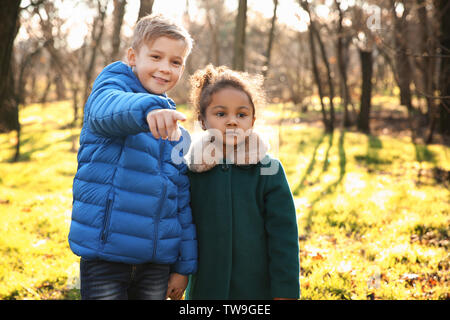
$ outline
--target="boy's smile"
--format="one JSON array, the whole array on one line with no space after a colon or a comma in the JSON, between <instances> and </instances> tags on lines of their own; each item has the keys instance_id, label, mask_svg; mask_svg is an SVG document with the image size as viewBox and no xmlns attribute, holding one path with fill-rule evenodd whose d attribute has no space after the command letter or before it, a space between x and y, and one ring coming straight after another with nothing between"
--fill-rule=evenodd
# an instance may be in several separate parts
<instances>
[{"instance_id":1,"label":"boy's smile","mask_svg":"<svg viewBox=\"0 0 450 320\"><path fill-rule=\"evenodd\" d=\"M161 94L173 88L180 78L184 69L184 64L187 51L187 46L183 40L178 40L162 36L150 42L144 43L136 50L131 47L128 51L128 62L144 88L148 91L155 94Z\"/></svg>"}]
</instances>

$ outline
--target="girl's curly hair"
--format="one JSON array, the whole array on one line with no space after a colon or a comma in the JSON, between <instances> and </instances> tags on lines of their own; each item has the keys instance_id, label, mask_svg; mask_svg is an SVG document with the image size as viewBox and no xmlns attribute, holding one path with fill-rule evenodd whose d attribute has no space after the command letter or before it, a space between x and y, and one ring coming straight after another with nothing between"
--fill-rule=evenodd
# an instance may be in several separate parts
<instances>
[{"instance_id":1,"label":"girl's curly hair","mask_svg":"<svg viewBox=\"0 0 450 320\"><path fill-rule=\"evenodd\" d=\"M198 117L205 117L205 113L206 109L211 102L212 96L215 93L224 88L234 88L242 91L246 93L253 107L253 116L255 116L256 106L263 106L265 103L265 96L263 88L262 90L263 81L263 77L258 75L249 75L248 73L235 71L225 66L214 67L213 65L209 64L203 69L197 71L190 77L191 87L191 102L195 108Z\"/></svg>"}]
</instances>

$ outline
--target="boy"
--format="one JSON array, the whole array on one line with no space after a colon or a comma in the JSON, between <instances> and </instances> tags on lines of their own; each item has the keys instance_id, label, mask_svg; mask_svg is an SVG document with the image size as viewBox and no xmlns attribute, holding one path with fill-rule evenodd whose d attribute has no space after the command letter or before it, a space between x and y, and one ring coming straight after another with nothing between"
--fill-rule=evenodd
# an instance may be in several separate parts
<instances>
[{"instance_id":1,"label":"boy","mask_svg":"<svg viewBox=\"0 0 450 320\"><path fill-rule=\"evenodd\" d=\"M184 115L176 111L174 102L166 96L165 92L173 88L180 78L192 46L192 39L185 29L161 15L151 15L141 19L135 27L132 44L127 53L129 66L119 61L107 66L98 76L85 106L83 127L80 136L80 148L78 154L78 167L73 186L73 207L69 241L72 251L80 257L81 299L151 299L180 298L187 284L187 275L194 273L197 267L197 253L196 232L193 224L189 203L189 186L185 164L175 164L170 160L173 147L181 142L188 146L190 142L189 134L177 125L177 121L185 121Z\"/></svg>"}]
</instances>

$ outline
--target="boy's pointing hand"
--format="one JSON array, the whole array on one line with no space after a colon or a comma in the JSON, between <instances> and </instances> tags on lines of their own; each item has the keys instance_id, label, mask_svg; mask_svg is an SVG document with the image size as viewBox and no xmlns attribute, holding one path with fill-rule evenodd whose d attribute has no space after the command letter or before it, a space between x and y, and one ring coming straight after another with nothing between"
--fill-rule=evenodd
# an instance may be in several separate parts
<instances>
[{"instance_id":1,"label":"boy's pointing hand","mask_svg":"<svg viewBox=\"0 0 450 320\"><path fill-rule=\"evenodd\" d=\"M147 114L147 121L150 130L153 135L156 139L162 138L163 139L168 139L171 141L178 141L181 136L181 132L178 126L177 121L186 121L186 116L178 111L167 109L158 109L152 111Z\"/></svg>"}]
</instances>

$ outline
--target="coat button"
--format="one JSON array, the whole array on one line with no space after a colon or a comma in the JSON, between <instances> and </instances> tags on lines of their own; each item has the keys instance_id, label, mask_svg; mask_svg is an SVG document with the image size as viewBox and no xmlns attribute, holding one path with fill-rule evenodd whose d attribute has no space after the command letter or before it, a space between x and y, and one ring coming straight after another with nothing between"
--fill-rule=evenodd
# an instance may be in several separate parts
<instances>
[{"instance_id":1,"label":"coat button","mask_svg":"<svg viewBox=\"0 0 450 320\"><path fill-rule=\"evenodd\" d=\"M229 169L229 165L227 164L222 164L222 170L224 171L228 171Z\"/></svg>"}]
</instances>

